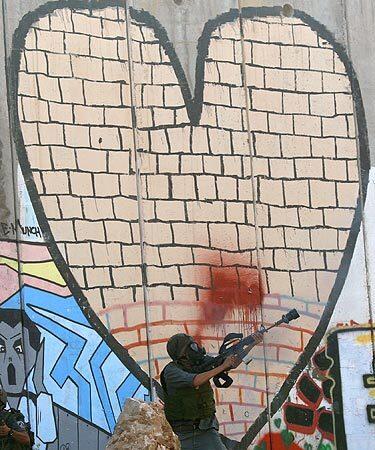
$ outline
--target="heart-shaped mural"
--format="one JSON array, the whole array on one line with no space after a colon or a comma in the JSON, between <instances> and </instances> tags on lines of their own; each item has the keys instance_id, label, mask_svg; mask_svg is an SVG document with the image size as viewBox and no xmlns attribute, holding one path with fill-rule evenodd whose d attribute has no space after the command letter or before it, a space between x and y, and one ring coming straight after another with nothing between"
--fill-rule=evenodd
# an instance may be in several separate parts
<instances>
[{"instance_id":1,"label":"heart-shaped mural","mask_svg":"<svg viewBox=\"0 0 375 450\"><path fill-rule=\"evenodd\" d=\"M251 328L260 322L272 323L290 308L297 308L302 318L290 327L277 329L266 338L264 349L255 349L251 365L237 369L231 389L217 392L218 411L224 435L249 444L267 421L266 408L277 411L322 338L344 282L360 226L359 193L358 151L360 156L362 191L365 196L368 167L367 135L358 82L345 52L322 26L300 11L291 20L280 16L280 8L235 9L207 23L199 42L195 94L192 98L181 65L162 26L147 12L131 10L131 30L126 27L126 11L112 2L96 4L93 11L67 2L48 4L24 18L14 38L12 62L15 109L15 130L19 159L33 205L53 259L85 314L131 370L146 384L147 376L140 367L157 378L166 360L165 343L174 332L198 333L209 351L216 351L225 332ZM255 298L262 300L261 311L248 310ZM208 308L204 307L215 292L221 293ZM248 291L248 302L238 292ZM225 312L209 315L210 308Z\"/></svg>"}]
</instances>

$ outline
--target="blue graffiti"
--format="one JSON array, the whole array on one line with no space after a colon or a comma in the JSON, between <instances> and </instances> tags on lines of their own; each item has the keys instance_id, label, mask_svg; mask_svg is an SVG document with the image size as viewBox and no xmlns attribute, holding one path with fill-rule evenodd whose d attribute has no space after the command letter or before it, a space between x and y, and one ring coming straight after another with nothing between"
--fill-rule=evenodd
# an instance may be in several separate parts
<instances>
[{"instance_id":1,"label":"blue graffiti","mask_svg":"<svg viewBox=\"0 0 375 450\"><path fill-rule=\"evenodd\" d=\"M147 398L147 391L138 380L122 363L99 334L92 327L84 315L73 296L64 297L32 287L26 285L3 304L2 308L15 309L19 308L20 303L24 305L25 312L39 329L44 340L44 354L43 383L56 404L74 413L107 431L113 431L118 416L127 397ZM30 386L34 385L30 379Z\"/></svg>"}]
</instances>

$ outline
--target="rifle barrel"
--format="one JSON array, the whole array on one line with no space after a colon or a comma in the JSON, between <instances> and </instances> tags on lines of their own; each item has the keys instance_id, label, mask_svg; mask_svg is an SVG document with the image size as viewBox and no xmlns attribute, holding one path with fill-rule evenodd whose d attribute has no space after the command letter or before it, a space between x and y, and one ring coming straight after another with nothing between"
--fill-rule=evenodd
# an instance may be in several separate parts
<instances>
[{"instance_id":1,"label":"rifle barrel","mask_svg":"<svg viewBox=\"0 0 375 450\"><path fill-rule=\"evenodd\" d=\"M227 348L215 357L209 357L208 361L200 365L199 366L200 371L205 371L211 368L219 366L225 359L227 357L231 355L240 355L244 351L244 347L245 347L255 342L252 333L242 339L238 343L231 346L232 347ZM274 328L284 323L288 323L293 320L299 317L299 316L296 310L292 310L287 314L266 329L263 325L258 332L265 333ZM294 312L293 316L289 315Z\"/></svg>"},{"instance_id":2,"label":"rifle barrel","mask_svg":"<svg viewBox=\"0 0 375 450\"><path fill-rule=\"evenodd\" d=\"M278 326L282 324L283 323L285 322L281 319L265 329L265 332L267 332L273 328Z\"/></svg>"}]
</instances>

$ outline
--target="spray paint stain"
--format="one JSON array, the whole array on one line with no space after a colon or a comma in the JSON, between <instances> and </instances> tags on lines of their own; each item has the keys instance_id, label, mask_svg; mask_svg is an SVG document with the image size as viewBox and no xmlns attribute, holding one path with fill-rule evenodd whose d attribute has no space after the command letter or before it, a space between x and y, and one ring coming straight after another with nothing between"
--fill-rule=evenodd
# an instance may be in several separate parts
<instances>
[{"instance_id":1,"label":"spray paint stain","mask_svg":"<svg viewBox=\"0 0 375 450\"><path fill-rule=\"evenodd\" d=\"M260 309L263 299L263 291L260 274L256 268L234 267L210 267L210 282L211 288L204 292L200 298L200 317L198 326L194 337L199 341L207 334L207 327L212 326L218 331L225 328L224 324L230 324L230 331L240 331L246 333L255 331L259 324Z\"/></svg>"}]
</instances>

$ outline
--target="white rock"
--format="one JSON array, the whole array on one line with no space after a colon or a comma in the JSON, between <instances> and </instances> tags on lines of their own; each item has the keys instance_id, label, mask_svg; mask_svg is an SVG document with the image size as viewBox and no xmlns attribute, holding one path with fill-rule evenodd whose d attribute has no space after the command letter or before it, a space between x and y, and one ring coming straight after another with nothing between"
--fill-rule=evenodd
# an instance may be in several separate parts
<instances>
[{"instance_id":1,"label":"white rock","mask_svg":"<svg viewBox=\"0 0 375 450\"><path fill-rule=\"evenodd\" d=\"M129 398L125 404L124 409L120 415L113 434L108 443L105 450L180 450L181 448L177 437L173 432L165 417L162 405L155 403L148 403L138 400Z\"/></svg>"}]
</instances>

